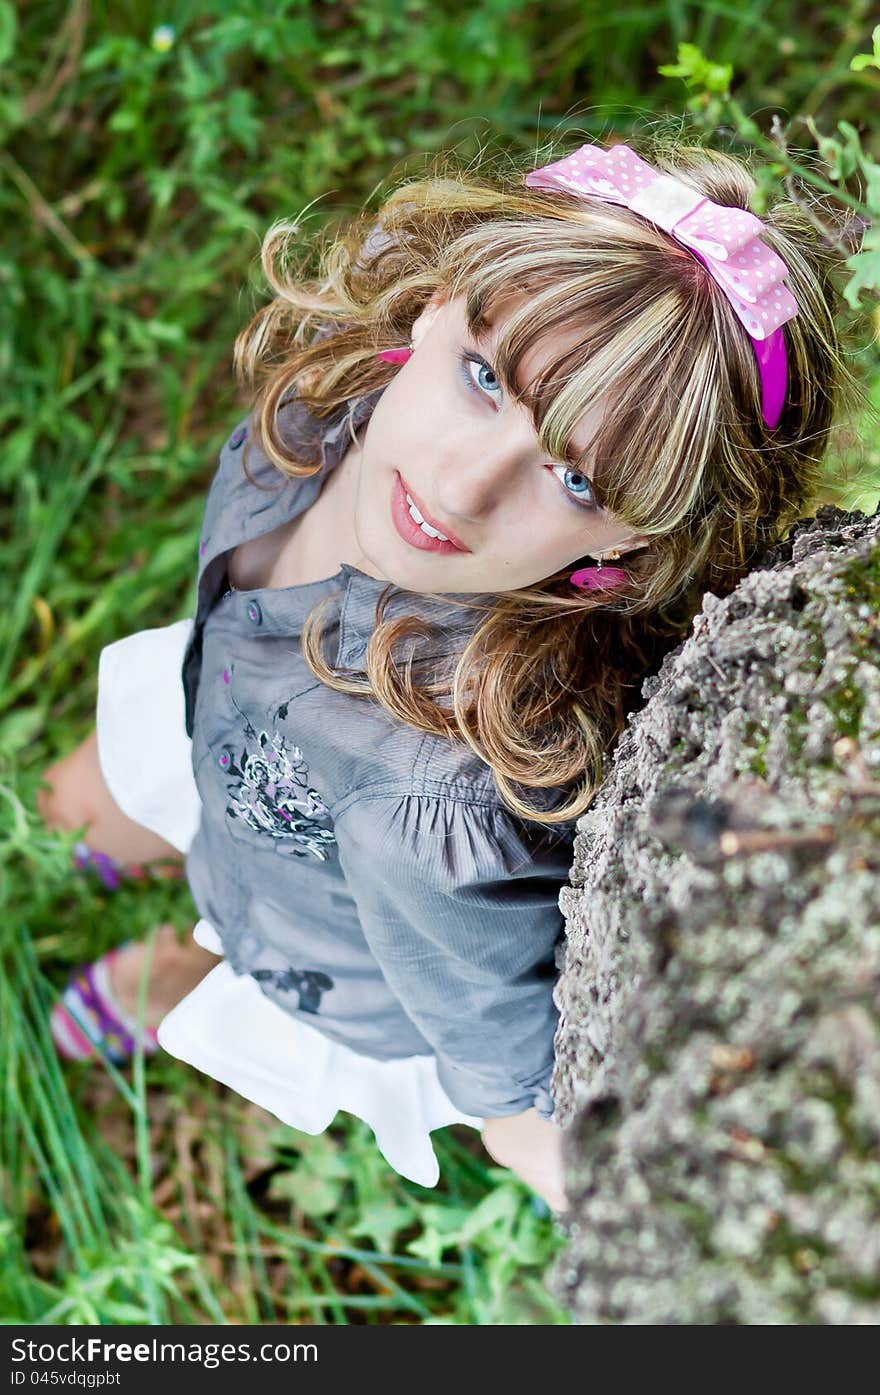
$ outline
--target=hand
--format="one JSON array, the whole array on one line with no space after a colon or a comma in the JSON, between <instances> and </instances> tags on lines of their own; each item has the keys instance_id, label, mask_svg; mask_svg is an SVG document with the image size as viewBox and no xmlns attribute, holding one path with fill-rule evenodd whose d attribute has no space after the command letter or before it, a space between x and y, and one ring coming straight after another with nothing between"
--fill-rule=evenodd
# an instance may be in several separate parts
<instances>
[{"instance_id":1,"label":"hand","mask_svg":"<svg viewBox=\"0 0 880 1395\"><path fill-rule=\"evenodd\" d=\"M557 1124L539 1115L534 1107L521 1114L484 1120L481 1132L485 1148L496 1162L511 1169L556 1212L567 1211L569 1204L565 1190L565 1172L562 1151L562 1128Z\"/></svg>"}]
</instances>

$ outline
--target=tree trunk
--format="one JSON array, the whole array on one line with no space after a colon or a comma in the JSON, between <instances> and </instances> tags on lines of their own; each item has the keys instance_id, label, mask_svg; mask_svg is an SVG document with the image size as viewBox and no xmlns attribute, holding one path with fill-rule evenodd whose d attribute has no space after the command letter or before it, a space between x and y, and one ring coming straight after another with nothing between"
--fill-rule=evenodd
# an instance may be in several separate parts
<instances>
[{"instance_id":1,"label":"tree trunk","mask_svg":"<svg viewBox=\"0 0 880 1395\"><path fill-rule=\"evenodd\" d=\"M570 1211L563 1223L568 1240L547 1281L577 1323L878 1323L880 1315L880 519L823 506L722 600L708 593L690 635L644 686L645 705L628 720L595 803L578 825L571 885L560 893L568 930L557 997L561 1015L553 1086L565 1138Z\"/></svg>"}]
</instances>

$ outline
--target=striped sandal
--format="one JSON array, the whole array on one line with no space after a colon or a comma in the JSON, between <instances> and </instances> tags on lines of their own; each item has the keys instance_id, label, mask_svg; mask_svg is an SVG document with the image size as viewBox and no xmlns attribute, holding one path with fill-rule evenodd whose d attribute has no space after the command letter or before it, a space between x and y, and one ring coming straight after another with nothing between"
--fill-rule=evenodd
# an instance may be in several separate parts
<instances>
[{"instance_id":1,"label":"striped sandal","mask_svg":"<svg viewBox=\"0 0 880 1395\"><path fill-rule=\"evenodd\" d=\"M148 1026L141 1029L135 1019L118 1003L111 989L109 970L116 956L126 943L112 948L92 963L79 966L72 975L60 999L50 1014L50 1031L58 1053L64 1060L79 1061L103 1056L116 1065L126 1064L133 1057L138 1039L142 1040L144 1056L152 1056L160 1049L156 1028Z\"/></svg>"},{"instance_id":2,"label":"striped sandal","mask_svg":"<svg viewBox=\"0 0 880 1395\"><path fill-rule=\"evenodd\" d=\"M124 864L107 854L91 848L82 840L74 844L73 863L75 869L86 874L90 871L94 871L105 888L112 891L116 891L123 881L146 882L154 878L179 878L183 876L183 870L173 866L163 871L139 864Z\"/></svg>"}]
</instances>

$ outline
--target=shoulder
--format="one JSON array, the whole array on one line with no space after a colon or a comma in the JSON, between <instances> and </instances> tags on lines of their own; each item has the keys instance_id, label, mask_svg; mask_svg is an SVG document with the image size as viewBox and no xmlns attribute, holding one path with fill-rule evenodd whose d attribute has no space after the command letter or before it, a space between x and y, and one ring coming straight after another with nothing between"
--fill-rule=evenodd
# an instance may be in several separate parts
<instances>
[{"instance_id":1,"label":"shoulder","mask_svg":"<svg viewBox=\"0 0 880 1395\"><path fill-rule=\"evenodd\" d=\"M285 477L265 455L254 438L252 413L248 413L237 421L221 446L218 462L207 494L204 531L213 535L222 524L235 531L263 500L268 503L276 498L287 482Z\"/></svg>"},{"instance_id":2,"label":"shoulder","mask_svg":"<svg viewBox=\"0 0 880 1395\"><path fill-rule=\"evenodd\" d=\"M383 868L393 868L397 877L408 875L452 888L528 876L569 879L576 822L548 825L523 819L486 792L450 788L444 791L375 789L356 792L334 818L339 842L354 841L361 852L379 859Z\"/></svg>"},{"instance_id":3,"label":"shoulder","mask_svg":"<svg viewBox=\"0 0 880 1395\"><path fill-rule=\"evenodd\" d=\"M239 419L224 441L220 450L218 463L207 493L202 530L203 538L200 556L200 576L208 560L204 555L210 541L211 555L237 541L252 518L272 510L280 521L306 509L320 491L323 477L321 445L319 441L316 455L313 447L305 444L305 431L298 433L304 444L301 452L290 456L307 465L316 464L310 475L288 475L267 456L258 437L253 411ZM285 408L279 413L279 426L285 422L285 440L293 443L297 435L294 422L297 415L290 403L290 411L282 418ZM269 530L270 522L266 522L263 532Z\"/></svg>"},{"instance_id":4,"label":"shoulder","mask_svg":"<svg viewBox=\"0 0 880 1395\"><path fill-rule=\"evenodd\" d=\"M284 473L266 453L260 437L255 413L251 410L239 418L221 446L214 484L227 490L259 488L277 492L292 481L299 484L300 480ZM317 465L321 463L321 445L326 429L294 398L281 406L278 416L278 431L286 449L302 464Z\"/></svg>"}]
</instances>

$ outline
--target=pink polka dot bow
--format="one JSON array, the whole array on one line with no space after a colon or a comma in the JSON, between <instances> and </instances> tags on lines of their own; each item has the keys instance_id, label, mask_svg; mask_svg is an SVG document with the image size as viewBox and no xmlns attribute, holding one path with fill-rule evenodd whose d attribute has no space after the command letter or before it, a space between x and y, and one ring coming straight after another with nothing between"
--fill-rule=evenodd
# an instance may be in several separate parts
<instances>
[{"instance_id":1,"label":"pink polka dot bow","mask_svg":"<svg viewBox=\"0 0 880 1395\"><path fill-rule=\"evenodd\" d=\"M703 263L727 297L751 339L761 375L763 417L769 428L776 426L784 404L787 387L787 359L781 326L796 315L800 307L782 279L789 272L786 263L760 239L765 225L749 210L716 204L681 181L654 168L623 143L606 150L589 142L563 159L527 173L526 186L591 196L628 207L672 235Z\"/></svg>"}]
</instances>

